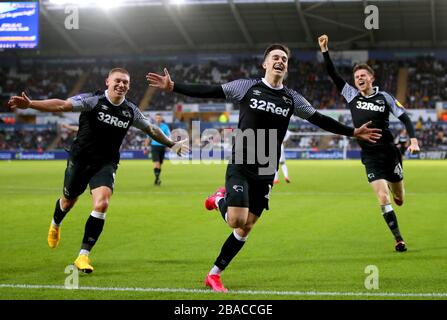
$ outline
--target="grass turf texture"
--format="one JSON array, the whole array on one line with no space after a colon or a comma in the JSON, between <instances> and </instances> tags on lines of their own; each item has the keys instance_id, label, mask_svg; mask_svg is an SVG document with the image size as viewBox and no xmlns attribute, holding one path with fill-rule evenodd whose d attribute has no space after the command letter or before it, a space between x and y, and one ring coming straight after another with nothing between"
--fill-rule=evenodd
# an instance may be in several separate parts
<instances>
[{"instance_id":1,"label":"grass turf texture","mask_svg":"<svg viewBox=\"0 0 447 320\"><path fill-rule=\"evenodd\" d=\"M447 161L405 161L404 169L407 198L403 207L394 206L402 233L410 249L405 253L394 252L394 240L383 219L376 198L367 182L361 161L287 161L292 183L275 185L271 194L270 211L265 211L250 235L247 243L222 276L225 286L231 290L324 292L415 293L447 293L447 277L445 259L447 251L445 236L447 229L445 210L447 206ZM206 196L224 183L225 165L174 165L168 162L163 165L161 187L154 186L151 161L122 161L117 173L116 188L110 204L103 233L91 256L94 274L80 276L79 287L161 288L204 289L203 280L231 231L217 212L207 212L203 205ZM65 161L1 161L0 166L0 284L56 285L63 286L67 276L64 272L66 266L72 264L78 253L86 220L91 210L91 198L86 191L63 222L62 239L57 249L48 248L46 238L55 200L61 194ZM146 292L0 288L0 299L405 299L420 299L409 297L327 296L255 294L221 294L197 292ZM379 290L366 290L364 285L367 265L376 265L379 270Z\"/></svg>"}]
</instances>

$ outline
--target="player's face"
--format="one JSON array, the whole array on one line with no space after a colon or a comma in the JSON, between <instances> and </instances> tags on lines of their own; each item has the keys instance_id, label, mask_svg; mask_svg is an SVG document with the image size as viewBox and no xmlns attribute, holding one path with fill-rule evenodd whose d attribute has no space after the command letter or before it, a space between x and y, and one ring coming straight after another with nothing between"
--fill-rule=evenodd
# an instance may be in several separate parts
<instances>
[{"instance_id":1,"label":"player's face","mask_svg":"<svg viewBox=\"0 0 447 320\"><path fill-rule=\"evenodd\" d=\"M113 97L123 97L126 95L130 88L130 79L129 75L124 73L118 72L114 72L107 78L106 83L108 90L109 95Z\"/></svg>"},{"instance_id":2,"label":"player's face","mask_svg":"<svg viewBox=\"0 0 447 320\"><path fill-rule=\"evenodd\" d=\"M354 78L355 84L358 90L362 92L365 92L371 89L374 80L374 76L365 69L358 69L354 74Z\"/></svg>"},{"instance_id":3,"label":"player's face","mask_svg":"<svg viewBox=\"0 0 447 320\"><path fill-rule=\"evenodd\" d=\"M287 55L284 51L277 49L276 50L272 50L267 56L263 64L263 67L266 71L266 73L274 76L284 78L285 74L287 73L288 63L288 57Z\"/></svg>"},{"instance_id":4,"label":"player's face","mask_svg":"<svg viewBox=\"0 0 447 320\"><path fill-rule=\"evenodd\" d=\"M155 120L159 125L162 121L162 117L158 115L155 116Z\"/></svg>"}]
</instances>

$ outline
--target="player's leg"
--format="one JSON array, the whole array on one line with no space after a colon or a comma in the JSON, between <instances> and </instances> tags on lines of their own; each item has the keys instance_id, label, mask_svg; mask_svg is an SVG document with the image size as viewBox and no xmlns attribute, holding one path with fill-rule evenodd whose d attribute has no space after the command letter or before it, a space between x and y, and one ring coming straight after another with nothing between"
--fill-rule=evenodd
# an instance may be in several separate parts
<instances>
[{"instance_id":1,"label":"player's leg","mask_svg":"<svg viewBox=\"0 0 447 320\"><path fill-rule=\"evenodd\" d=\"M279 179L279 169L275 171L274 181L273 182L274 184L278 184L280 182Z\"/></svg>"},{"instance_id":2,"label":"player's leg","mask_svg":"<svg viewBox=\"0 0 447 320\"><path fill-rule=\"evenodd\" d=\"M402 156L399 151L398 148L394 148L394 150L390 151L389 159L387 163L388 170L387 175L388 186L392 193L394 202L399 206L403 205L404 200L405 192L403 181L403 169Z\"/></svg>"},{"instance_id":3,"label":"player's leg","mask_svg":"<svg viewBox=\"0 0 447 320\"><path fill-rule=\"evenodd\" d=\"M81 271L86 273L90 273L94 270L90 263L89 255L93 247L97 242L103 230L105 222L106 214L113 191L114 186L115 174L117 167L115 164L108 164L101 167L93 176L90 181L90 186L92 198L93 209L85 225L84 234L79 255L75 262L75 266Z\"/></svg>"},{"instance_id":4,"label":"player's leg","mask_svg":"<svg viewBox=\"0 0 447 320\"><path fill-rule=\"evenodd\" d=\"M56 202L52 220L49 228L47 240L50 248L56 248L60 240L61 234L61 224L66 215L75 204L79 195L83 193L87 186L89 177L87 168L69 159L67 162L67 167L65 171L63 194L61 198L58 198Z\"/></svg>"},{"instance_id":5,"label":"player's leg","mask_svg":"<svg viewBox=\"0 0 447 320\"><path fill-rule=\"evenodd\" d=\"M248 188L250 204L247 204L248 208L244 207L228 207L228 223L233 229L233 231L222 246L221 251L205 280L205 284L214 290L226 292L227 290L222 284L220 277L221 272L225 269L242 248L244 245L250 232L264 209L268 209L268 201L271 188L271 183L256 182L250 181ZM229 200L230 204L235 201L234 196L230 195ZM236 208L240 210L231 210Z\"/></svg>"},{"instance_id":6,"label":"player's leg","mask_svg":"<svg viewBox=\"0 0 447 320\"><path fill-rule=\"evenodd\" d=\"M219 256L217 257L213 266L205 279L205 285L211 288L212 290L220 292L227 292L227 290L222 283L221 278L221 274L226 268L233 259L243 247L247 239L249 234L259 217L250 212L249 211L247 219L244 226L234 229L225 242L222 247Z\"/></svg>"},{"instance_id":7,"label":"player's leg","mask_svg":"<svg viewBox=\"0 0 447 320\"><path fill-rule=\"evenodd\" d=\"M396 182L388 182L389 189L390 189L393 196L394 201L398 206L402 206L404 202L405 194L405 190L403 180Z\"/></svg>"},{"instance_id":8,"label":"player's leg","mask_svg":"<svg viewBox=\"0 0 447 320\"><path fill-rule=\"evenodd\" d=\"M379 179L371 182L371 185L376 195L380 205L384 219L393 235L396 241L396 251L406 251L405 242L404 242L400 232L396 214L395 213L391 204L387 181L384 179Z\"/></svg>"},{"instance_id":9,"label":"player's leg","mask_svg":"<svg viewBox=\"0 0 447 320\"><path fill-rule=\"evenodd\" d=\"M155 175L154 185L160 185L160 180L161 166L160 149L158 146L152 146L151 152L152 156L153 166L154 177Z\"/></svg>"}]
</instances>

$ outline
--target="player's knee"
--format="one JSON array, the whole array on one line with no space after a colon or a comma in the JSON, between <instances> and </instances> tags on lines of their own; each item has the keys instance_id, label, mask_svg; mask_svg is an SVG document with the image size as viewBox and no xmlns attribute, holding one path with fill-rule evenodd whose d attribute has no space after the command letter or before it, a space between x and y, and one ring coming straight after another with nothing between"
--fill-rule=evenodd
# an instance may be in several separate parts
<instances>
[{"instance_id":1,"label":"player's knee","mask_svg":"<svg viewBox=\"0 0 447 320\"><path fill-rule=\"evenodd\" d=\"M385 204L389 204L390 202L390 197L388 192L386 191L379 191L377 195L379 200L380 204L384 205Z\"/></svg>"},{"instance_id":2,"label":"player's knee","mask_svg":"<svg viewBox=\"0 0 447 320\"><path fill-rule=\"evenodd\" d=\"M102 199L98 199L95 203L94 209L95 211L105 213L107 211L109 204L109 200L105 198L100 198Z\"/></svg>"},{"instance_id":3,"label":"player's knee","mask_svg":"<svg viewBox=\"0 0 447 320\"><path fill-rule=\"evenodd\" d=\"M75 204L77 200L77 198L73 199L69 199L62 197L60 203L61 209L66 212L70 210Z\"/></svg>"},{"instance_id":4,"label":"player's knee","mask_svg":"<svg viewBox=\"0 0 447 320\"><path fill-rule=\"evenodd\" d=\"M245 226L246 222L246 217L236 216L230 216L227 218L227 222L230 227L235 228L242 228Z\"/></svg>"},{"instance_id":5,"label":"player's knee","mask_svg":"<svg viewBox=\"0 0 447 320\"><path fill-rule=\"evenodd\" d=\"M240 235L243 237L247 237L248 235L251 231L254 226L254 223L246 223L243 227L238 230Z\"/></svg>"}]
</instances>

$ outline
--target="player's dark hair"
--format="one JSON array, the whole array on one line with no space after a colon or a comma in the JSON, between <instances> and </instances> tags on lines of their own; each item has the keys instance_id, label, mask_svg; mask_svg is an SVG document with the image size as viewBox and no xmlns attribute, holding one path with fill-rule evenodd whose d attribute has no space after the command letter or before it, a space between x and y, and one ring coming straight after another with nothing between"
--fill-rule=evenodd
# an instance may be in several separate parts
<instances>
[{"instance_id":1,"label":"player's dark hair","mask_svg":"<svg viewBox=\"0 0 447 320\"><path fill-rule=\"evenodd\" d=\"M374 70L367 64L361 63L363 64L356 64L353 68L353 73L354 73L359 70L366 70L373 76L375 75Z\"/></svg>"},{"instance_id":2,"label":"player's dark hair","mask_svg":"<svg viewBox=\"0 0 447 320\"><path fill-rule=\"evenodd\" d=\"M126 69L118 67L116 68L114 68L110 70L108 76L112 75L113 73L118 72L123 73L129 75L130 78L130 74Z\"/></svg>"},{"instance_id":3,"label":"player's dark hair","mask_svg":"<svg viewBox=\"0 0 447 320\"><path fill-rule=\"evenodd\" d=\"M269 53L274 50L280 50L286 53L289 59L291 55L290 49L286 46L282 44L276 43L274 44L272 44L267 47L264 53L264 60L265 60Z\"/></svg>"}]
</instances>

